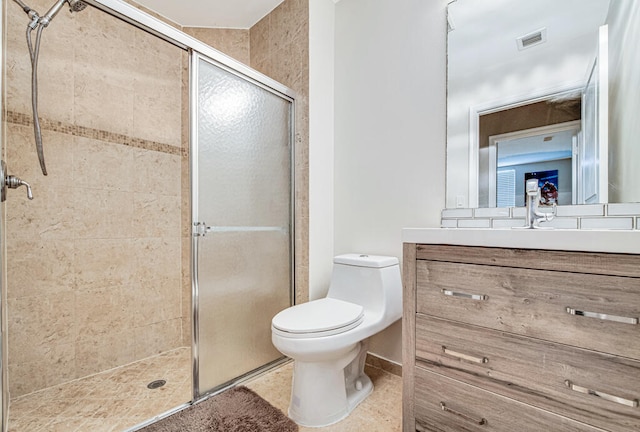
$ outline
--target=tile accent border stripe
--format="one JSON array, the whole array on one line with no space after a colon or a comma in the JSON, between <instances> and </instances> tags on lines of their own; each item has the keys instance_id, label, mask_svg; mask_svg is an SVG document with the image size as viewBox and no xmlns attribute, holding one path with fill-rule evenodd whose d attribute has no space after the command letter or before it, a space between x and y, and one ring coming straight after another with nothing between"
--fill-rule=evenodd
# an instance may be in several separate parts
<instances>
[{"instance_id":1,"label":"tile accent border stripe","mask_svg":"<svg viewBox=\"0 0 640 432\"><path fill-rule=\"evenodd\" d=\"M184 157L188 157L188 149L154 141L131 137L126 135L72 124L45 119L41 119L41 128L55 132L122 145ZM33 126L32 116L13 111L5 111L5 120L6 122L24 126Z\"/></svg>"}]
</instances>

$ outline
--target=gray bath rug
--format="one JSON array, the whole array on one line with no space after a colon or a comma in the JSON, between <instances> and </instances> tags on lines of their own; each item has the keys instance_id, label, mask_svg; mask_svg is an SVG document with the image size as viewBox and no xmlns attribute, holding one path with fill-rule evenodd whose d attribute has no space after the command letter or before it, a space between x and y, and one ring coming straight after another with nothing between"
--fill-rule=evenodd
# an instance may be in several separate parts
<instances>
[{"instance_id":1,"label":"gray bath rug","mask_svg":"<svg viewBox=\"0 0 640 432\"><path fill-rule=\"evenodd\" d=\"M207 432L211 431L222 432L295 432L299 430L297 424L287 417L281 411L274 407L251 390L243 386L239 386L225 391L212 397L205 401L194 405L139 430L139 432Z\"/></svg>"}]
</instances>

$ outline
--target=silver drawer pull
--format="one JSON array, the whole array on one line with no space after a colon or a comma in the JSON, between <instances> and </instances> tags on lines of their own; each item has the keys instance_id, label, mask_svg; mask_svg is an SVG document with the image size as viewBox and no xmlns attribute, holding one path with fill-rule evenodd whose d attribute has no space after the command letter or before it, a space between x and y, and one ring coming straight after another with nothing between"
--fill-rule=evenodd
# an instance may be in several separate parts
<instances>
[{"instance_id":1,"label":"silver drawer pull","mask_svg":"<svg viewBox=\"0 0 640 432\"><path fill-rule=\"evenodd\" d=\"M442 289L441 291L444 295L448 296L459 297L468 299L481 301L488 300L488 296L486 295L469 294L460 292L458 292Z\"/></svg>"},{"instance_id":2,"label":"silver drawer pull","mask_svg":"<svg viewBox=\"0 0 640 432\"><path fill-rule=\"evenodd\" d=\"M451 409L452 408L448 408L444 402L440 402L441 409L446 412L453 414L462 418L468 421L478 425L485 425L487 424L487 420L483 418L479 420L473 418L467 415Z\"/></svg>"},{"instance_id":3,"label":"silver drawer pull","mask_svg":"<svg viewBox=\"0 0 640 432\"><path fill-rule=\"evenodd\" d=\"M638 325L639 319L637 318L612 315L594 312L585 311L574 309L575 308L566 307L566 312L572 315L599 319L634 325Z\"/></svg>"},{"instance_id":4,"label":"silver drawer pull","mask_svg":"<svg viewBox=\"0 0 640 432\"><path fill-rule=\"evenodd\" d=\"M599 397L605 400L617 403L631 407L636 408L640 405L638 399L629 400L602 392L595 390L575 385L569 380L565 380L565 385L572 390L581 393Z\"/></svg>"},{"instance_id":5,"label":"silver drawer pull","mask_svg":"<svg viewBox=\"0 0 640 432\"><path fill-rule=\"evenodd\" d=\"M488 363L489 359L486 357L476 357L448 349L446 346L442 346L442 350L444 354L464 360L476 363L483 364Z\"/></svg>"}]
</instances>

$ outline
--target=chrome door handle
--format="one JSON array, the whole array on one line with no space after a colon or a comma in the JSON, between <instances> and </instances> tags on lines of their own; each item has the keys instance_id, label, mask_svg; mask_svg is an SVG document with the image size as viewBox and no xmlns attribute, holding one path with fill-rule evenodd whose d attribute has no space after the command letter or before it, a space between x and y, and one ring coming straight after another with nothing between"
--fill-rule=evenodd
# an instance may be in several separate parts
<instances>
[{"instance_id":1,"label":"chrome door handle","mask_svg":"<svg viewBox=\"0 0 640 432\"><path fill-rule=\"evenodd\" d=\"M272 226L209 226L204 222L193 222L193 237L202 237L209 233L215 232L216 233L251 232L275 232L288 233L288 229L286 227Z\"/></svg>"},{"instance_id":2,"label":"chrome door handle","mask_svg":"<svg viewBox=\"0 0 640 432\"><path fill-rule=\"evenodd\" d=\"M472 362L481 364L485 364L489 362L489 359L486 357L477 357L462 353L448 349L446 346L442 346L442 352L447 355L460 359Z\"/></svg>"},{"instance_id":3,"label":"chrome door handle","mask_svg":"<svg viewBox=\"0 0 640 432\"><path fill-rule=\"evenodd\" d=\"M487 299L490 298L486 295L471 294L460 292L451 291L451 290L442 289L441 291L444 295L448 296L457 297L474 300L479 301L489 300Z\"/></svg>"},{"instance_id":4,"label":"chrome door handle","mask_svg":"<svg viewBox=\"0 0 640 432\"><path fill-rule=\"evenodd\" d=\"M486 425L488 421L484 418L479 419L479 420L472 417L463 413L456 411L446 406L445 402L440 402L441 409L445 412L447 412L462 418L468 421L478 425Z\"/></svg>"},{"instance_id":5,"label":"chrome door handle","mask_svg":"<svg viewBox=\"0 0 640 432\"><path fill-rule=\"evenodd\" d=\"M608 401L617 403L628 406L636 409L639 405L638 399L627 399L599 391L576 385L570 380L565 380L565 385L572 390L581 393L589 395L598 397Z\"/></svg>"},{"instance_id":6,"label":"chrome door handle","mask_svg":"<svg viewBox=\"0 0 640 432\"><path fill-rule=\"evenodd\" d=\"M581 316L603 320L605 320L628 324L635 325L639 325L639 320L638 318L613 315L595 312L584 311L575 309L574 308L566 307L565 309L568 314L576 316Z\"/></svg>"},{"instance_id":7,"label":"chrome door handle","mask_svg":"<svg viewBox=\"0 0 640 432\"><path fill-rule=\"evenodd\" d=\"M193 225L192 236L197 237L205 236L208 231L207 232L207 227L206 222L194 222Z\"/></svg>"}]
</instances>

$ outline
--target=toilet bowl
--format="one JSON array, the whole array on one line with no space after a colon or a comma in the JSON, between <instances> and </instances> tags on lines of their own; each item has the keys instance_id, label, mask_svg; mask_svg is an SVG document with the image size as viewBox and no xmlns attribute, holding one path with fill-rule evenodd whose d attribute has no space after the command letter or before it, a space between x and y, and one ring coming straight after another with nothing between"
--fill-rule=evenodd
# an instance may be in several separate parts
<instances>
[{"instance_id":1,"label":"toilet bowl","mask_svg":"<svg viewBox=\"0 0 640 432\"><path fill-rule=\"evenodd\" d=\"M364 372L369 337L377 333L402 317L402 285L398 259L393 257L347 254L335 257L330 286L326 297L291 307L280 312L272 319L272 342L280 352L294 360L293 378L289 417L302 426L319 427L330 425L344 418L373 391L373 384Z\"/></svg>"}]
</instances>

